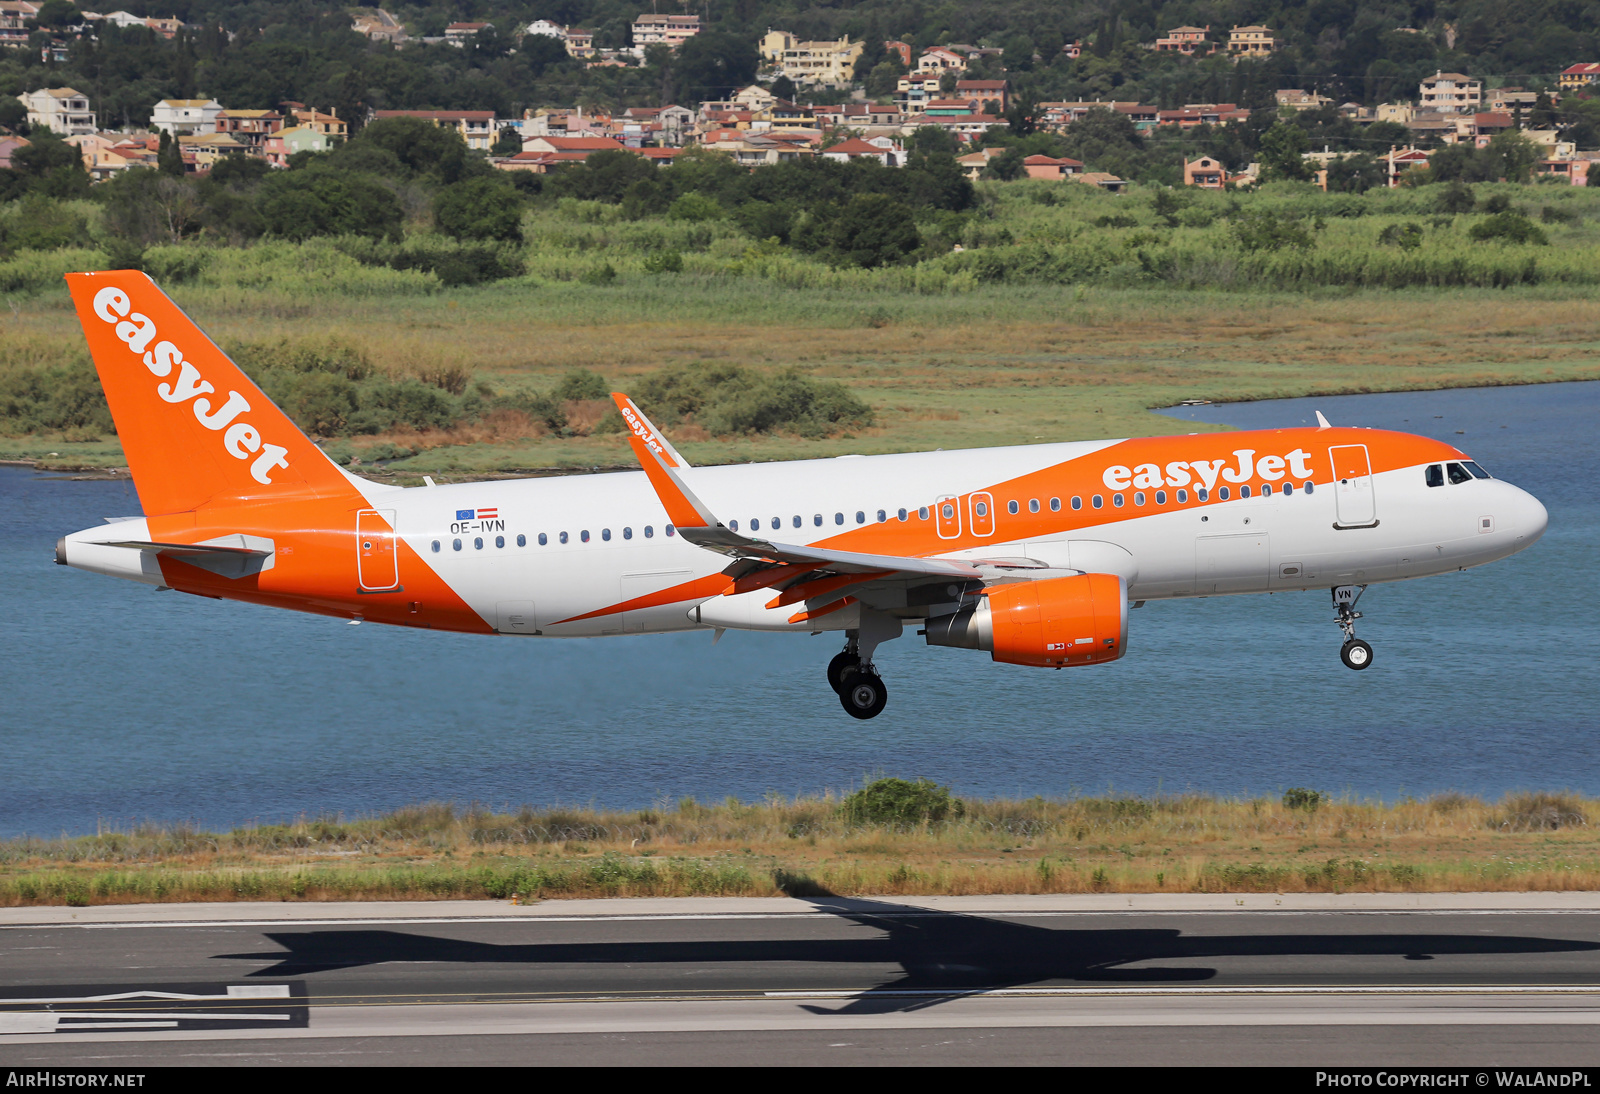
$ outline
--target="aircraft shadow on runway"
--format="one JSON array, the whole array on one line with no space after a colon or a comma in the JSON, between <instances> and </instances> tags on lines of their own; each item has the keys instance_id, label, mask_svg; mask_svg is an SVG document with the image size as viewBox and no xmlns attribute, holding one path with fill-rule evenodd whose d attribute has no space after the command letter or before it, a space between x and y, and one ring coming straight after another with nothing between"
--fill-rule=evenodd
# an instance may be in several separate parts
<instances>
[{"instance_id":1,"label":"aircraft shadow on runway","mask_svg":"<svg viewBox=\"0 0 1600 1094\"><path fill-rule=\"evenodd\" d=\"M398 930L344 929L273 932L264 936L287 950L274 965L248 974L256 978L281 978L393 962L484 964L713 966L720 964L820 963L846 967L900 965L901 975L870 988L884 997L859 999L839 1013L908 1009L931 1004L900 993L974 990L1053 984L1183 985L1213 980L1220 971L1192 963L1209 959L1272 957L1392 957L1426 961L1435 957L1563 953L1600 950L1600 943L1579 940L1485 934L1361 933L1269 931L1251 935L1186 934L1179 929L1077 927L1070 918L1057 927L859 899L810 896L814 908L874 929L860 938L567 942L499 944L431 936ZM218 959L261 961L262 953L217 954ZM523 925L537 930L537 919Z\"/></svg>"}]
</instances>

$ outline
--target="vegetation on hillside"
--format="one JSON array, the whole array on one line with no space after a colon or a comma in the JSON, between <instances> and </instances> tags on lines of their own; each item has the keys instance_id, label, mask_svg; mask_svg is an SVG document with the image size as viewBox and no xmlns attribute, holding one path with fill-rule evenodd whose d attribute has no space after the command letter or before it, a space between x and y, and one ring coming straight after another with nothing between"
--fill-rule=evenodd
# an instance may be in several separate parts
<instances>
[{"instance_id":1,"label":"vegetation on hillside","mask_svg":"<svg viewBox=\"0 0 1600 1094\"><path fill-rule=\"evenodd\" d=\"M1123 892L1278 892L1574 890L1600 886L1600 844L1590 823L1600 803L1567 794L1514 792L1493 803L1455 793L1388 803L1342 799L1299 787L1281 796L1229 799L1196 796L1001 800L958 799L930 780L881 779L849 795L702 804L691 799L638 811L524 808L512 813L434 803L358 820L329 817L216 832L158 825L75 838L0 840L0 906L206 900L487 899L607 896L874 895Z\"/></svg>"}]
</instances>

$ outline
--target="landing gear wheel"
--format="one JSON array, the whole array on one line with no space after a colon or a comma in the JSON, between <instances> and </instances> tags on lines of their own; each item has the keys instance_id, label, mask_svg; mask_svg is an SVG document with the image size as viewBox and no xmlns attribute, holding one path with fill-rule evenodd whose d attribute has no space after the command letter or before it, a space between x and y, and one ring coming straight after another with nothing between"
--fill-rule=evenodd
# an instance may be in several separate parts
<instances>
[{"instance_id":1,"label":"landing gear wheel","mask_svg":"<svg viewBox=\"0 0 1600 1094\"><path fill-rule=\"evenodd\" d=\"M1363 640L1352 638L1343 645L1340 652L1341 661L1349 668L1355 670L1362 670L1366 668L1372 663L1373 651L1371 645Z\"/></svg>"},{"instance_id":2,"label":"landing gear wheel","mask_svg":"<svg viewBox=\"0 0 1600 1094\"><path fill-rule=\"evenodd\" d=\"M836 655L830 662L827 668L827 675L828 683L837 694L843 694L843 681L847 672L860 667L859 657L847 650Z\"/></svg>"},{"instance_id":3,"label":"landing gear wheel","mask_svg":"<svg viewBox=\"0 0 1600 1094\"><path fill-rule=\"evenodd\" d=\"M885 708L887 697L886 688L880 676L874 671L857 667L845 673L840 690L840 701L846 712L855 718L863 720L874 718Z\"/></svg>"}]
</instances>

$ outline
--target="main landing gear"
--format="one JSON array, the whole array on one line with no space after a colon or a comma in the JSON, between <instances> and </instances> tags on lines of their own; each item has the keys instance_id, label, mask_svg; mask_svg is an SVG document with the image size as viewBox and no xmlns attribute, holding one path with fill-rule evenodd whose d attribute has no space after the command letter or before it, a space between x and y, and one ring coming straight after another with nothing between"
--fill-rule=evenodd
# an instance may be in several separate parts
<instances>
[{"instance_id":1,"label":"main landing gear","mask_svg":"<svg viewBox=\"0 0 1600 1094\"><path fill-rule=\"evenodd\" d=\"M1340 586L1332 590L1333 600L1337 613L1336 621L1346 638L1340 650L1340 659L1351 670L1363 670L1372 663L1373 650L1370 644L1355 637L1354 628L1355 620L1362 618L1362 613L1353 609L1367 586Z\"/></svg>"},{"instance_id":2,"label":"main landing gear","mask_svg":"<svg viewBox=\"0 0 1600 1094\"><path fill-rule=\"evenodd\" d=\"M853 717L864 720L876 717L885 708L887 700L886 686L874 666L861 660L857 641L852 638L844 650L830 661L827 671L828 683L839 696L844 710Z\"/></svg>"}]
</instances>

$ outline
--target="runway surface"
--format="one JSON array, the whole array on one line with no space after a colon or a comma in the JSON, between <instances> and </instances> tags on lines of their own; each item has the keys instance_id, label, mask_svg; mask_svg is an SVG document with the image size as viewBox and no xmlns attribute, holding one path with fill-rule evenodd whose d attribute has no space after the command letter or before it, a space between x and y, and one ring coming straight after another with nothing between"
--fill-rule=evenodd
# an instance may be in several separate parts
<instances>
[{"instance_id":1,"label":"runway surface","mask_svg":"<svg viewBox=\"0 0 1600 1094\"><path fill-rule=\"evenodd\" d=\"M242 905L95 909L14 909L0 916L0 1065L483 1063L929 1063L1287 1063L1329 1065L1569 1066L1600 1063L1600 901L1295 902L1145 899L1113 911L1114 900L1053 899L827 900L550 903L527 909L490 904L325 906Z\"/></svg>"}]
</instances>

